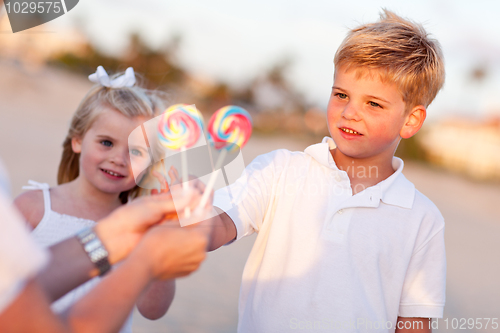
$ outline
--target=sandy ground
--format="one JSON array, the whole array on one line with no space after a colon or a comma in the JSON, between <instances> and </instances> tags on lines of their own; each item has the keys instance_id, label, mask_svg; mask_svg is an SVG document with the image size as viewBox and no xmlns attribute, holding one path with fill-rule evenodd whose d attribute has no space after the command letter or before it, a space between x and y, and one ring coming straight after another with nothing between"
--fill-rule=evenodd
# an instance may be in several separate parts
<instances>
[{"instance_id":1,"label":"sandy ground","mask_svg":"<svg viewBox=\"0 0 500 333\"><path fill-rule=\"evenodd\" d=\"M407 163L404 174L439 207L446 220L446 240L448 264L447 283L447 303L444 317L448 319L448 330L444 320L440 320L438 332L500 332L500 327L496 329L470 329L464 324L461 329L451 329L461 325L460 319L500 318L500 241L500 186L483 183L477 183L421 164ZM21 193L21 187L30 179L55 185L62 141L66 133L70 116L90 86L86 79L56 70L45 69L36 73L23 71L14 63L0 60L0 155L11 176L13 197ZM237 303L241 273L254 239L250 237L209 254L201 269L189 277L178 280L176 299L168 314L158 321L149 321L135 313L134 332L209 332L218 333L235 332L237 321ZM246 164L259 154L279 148L302 150L311 142L304 142L291 138L253 136L243 153Z\"/></svg>"}]
</instances>

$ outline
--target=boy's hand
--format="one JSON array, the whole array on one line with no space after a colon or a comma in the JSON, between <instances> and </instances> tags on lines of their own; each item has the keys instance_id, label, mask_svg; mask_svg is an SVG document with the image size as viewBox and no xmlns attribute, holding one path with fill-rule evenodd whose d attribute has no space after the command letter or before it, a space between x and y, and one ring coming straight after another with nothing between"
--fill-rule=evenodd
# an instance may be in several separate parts
<instances>
[{"instance_id":1,"label":"boy's hand","mask_svg":"<svg viewBox=\"0 0 500 333\"><path fill-rule=\"evenodd\" d=\"M103 243L109 254L108 260L113 264L124 259L138 243L143 235L151 226L165 221L167 216L176 213L176 205L179 210L188 206L194 209L201 198L202 193L197 189L191 189L191 191L187 191L180 193L176 193L176 199L175 206L170 193L164 193L153 196L139 198L126 205L119 208L112 213L107 217L97 223L95 231Z\"/></svg>"},{"instance_id":2,"label":"boy's hand","mask_svg":"<svg viewBox=\"0 0 500 333\"><path fill-rule=\"evenodd\" d=\"M431 333L432 331L430 325L430 318L419 318L415 317L411 318L407 317L398 317L395 333Z\"/></svg>"}]
</instances>

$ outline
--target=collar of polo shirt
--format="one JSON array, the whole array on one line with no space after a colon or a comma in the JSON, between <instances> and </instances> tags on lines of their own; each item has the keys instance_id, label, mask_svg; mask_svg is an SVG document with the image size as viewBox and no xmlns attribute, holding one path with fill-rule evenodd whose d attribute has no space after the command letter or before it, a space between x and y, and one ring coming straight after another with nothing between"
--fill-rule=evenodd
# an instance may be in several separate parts
<instances>
[{"instance_id":1,"label":"collar of polo shirt","mask_svg":"<svg viewBox=\"0 0 500 333\"><path fill-rule=\"evenodd\" d=\"M368 191L376 197L386 204L398 206L404 208L411 209L413 205L415 193L415 187L402 173L404 165L403 160L397 157L393 157L392 164L393 168L396 170L391 176L377 184L365 190ZM304 152L310 155L319 163L338 172L341 172L337 167L329 150L336 148L336 145L332 138L328 137L324 137L321 143L310 145ZM345 178L345 172L342 172Z\"/></svg>"}]
</instances>

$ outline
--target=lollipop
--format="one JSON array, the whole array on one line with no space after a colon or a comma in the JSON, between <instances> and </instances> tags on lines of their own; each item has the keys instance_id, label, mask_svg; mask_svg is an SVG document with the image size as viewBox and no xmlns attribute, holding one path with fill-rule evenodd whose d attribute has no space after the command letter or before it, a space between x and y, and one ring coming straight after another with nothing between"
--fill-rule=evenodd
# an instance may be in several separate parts
<instances>
[{"instance_id":1,"label":"lollipop","mask_svg":"<svg viewBox=\"0 0 500 333\"><path fill-rule=\"evenodd\" d=\"M181 110L192 117L198 124L200 128L200 130L203 130L204 126L203 122L203 118L201 114L197 109L195 105L181 104L176 104L171 106L164 112L167 113L179 109Z\"/></svg>"},{"instance_id":2,"label":"lollipop","mask_svg":"<svg viewBox=\"0 0 500 333\"><path fill-rule=\"evenodd\" d=\"M250 137L252 132L252 125L251 118L248 112L241 107L233 106L226 106L216 111L216 112L210 119L208 127L209 136L213 141L217 149L225 148L226 150L233 151L244 146Z\"/></svg>"},{"instance_id":3,"label":"lollipop","mask_svg":"<svg viewBox=\"0 0 500 333\"><path fill-rule=\"evenodd\" d=\"M247 111L240 107L234 106L226 106L216 111L210 119L208 126L209 137L214 143L216 149L222 150L216 163L215 170L219 169L228 151L234 152L239 146L240 150L246 144L252 133L252 123L250 115ZM216 180L218 172L213 172L208 183L199 205L200 209L205 206L209 195L212 190Z\"/></svg>"},{"instance_id":4,"label":"lollipop","mask_svg":"<svg viewBox=\"0 0 500 333\"><path fill-rule=\"evenodd\" d=\"M179 105L175 105L166 110L166 111L161 117L158 124L158 136L161 144L168 149L177 150L182 150L193 146L198 140L201 130L201 122L196 109L193 110L197 113L196 114L192 111L190 106Z\"/></svg>"},{"instance_id":5,"label":"lollipop","mask_svg":"<svg viewBox=\"0 0 500 333\"><path fill-rule=\"evenodd\" d=\"M174 150L181 151L182 177L183 188L187 189L187 182L188 178L187 171L187 159L185 153L186 148L189 148L196 144L200 136L200 132L202 131L202 120L201 116L195 107L183 104L179 104L169 107L161 117L158 124L158 135L160 143L166 148ZM186 207L186 216L189 216L189 209Z\"/></svg>"}]
</instances>

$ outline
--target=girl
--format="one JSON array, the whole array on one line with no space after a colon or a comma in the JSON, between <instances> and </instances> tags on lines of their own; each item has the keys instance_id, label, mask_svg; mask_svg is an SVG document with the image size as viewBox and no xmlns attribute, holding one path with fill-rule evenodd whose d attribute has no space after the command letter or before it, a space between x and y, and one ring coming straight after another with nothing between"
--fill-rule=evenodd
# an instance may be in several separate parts
<instances>
[{"instance_id":1,"label":"girl","mask_svg":"<svg viewBox=\"0 0 500 333\"><path fill-rule=\"evenodd\" d=\"M63 144L63 151L58 173L58 186L51 188L47 185L30 181L31 188L42 190L26 192L15 199L15 204L33 228L33 236L44 246L49 246L75 234L82 229L91 226L130 199L138 195L139 189L136 185L131 166L131 158L135 165L147 164L147 151L138 147L129 150L128 139L130 132L144 122L158 115L164 108L158 94L135 85L135 75L132 68L128 68L124 75L110 79L100 65L97 72L88 78L97 84L86 95L74 114L67 136ZM173 280L152 283L144 292L137 303L140 313L148 319L157 319L164 315L172 302L175 286ZM99 282L99 278L94 278L85 284L70 292L53 304L55 312L63 312L90 290ZM127 322L120 332L131 332L131 315Z\"/></svg>"}]
</instances>

